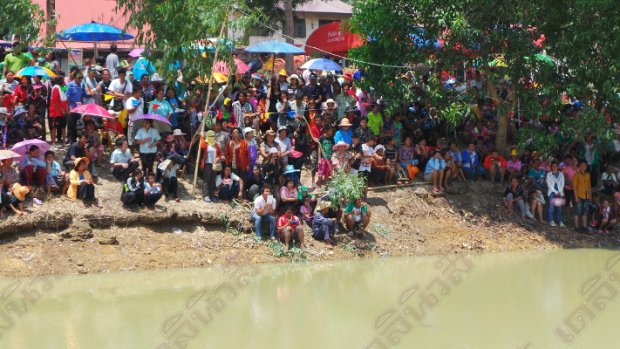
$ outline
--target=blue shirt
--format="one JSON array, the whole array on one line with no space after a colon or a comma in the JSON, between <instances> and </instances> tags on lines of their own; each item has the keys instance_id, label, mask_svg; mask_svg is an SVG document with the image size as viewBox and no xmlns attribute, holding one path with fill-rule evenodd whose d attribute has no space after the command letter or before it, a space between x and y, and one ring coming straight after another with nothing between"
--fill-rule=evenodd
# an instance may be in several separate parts
<instances>
[{"instance_id":1,"label":"blue shirt","mask_svg":"<svg viewBox=\"0 0 620 349\"><path fill-rule=\"evenodd\" d=\"M352 146L352 136L353 132L350 128L346 131L342 129L341 129L336 132L334 136L334 143L338 143L339 141L343 141L348 144Z\"/></svg>"},{"instance_id":2,"label":"blue shirt","mask_svg":"<svg viewBox=\"0 0 620 349\"><path fill-rule=\"evenodd\" d=\"M445 160L441 159L437 159L433 157L427 162L425 170L425 174L431 173L433 171L437 171L445 169L446 165L446 164Z\"/></svg>"},{"instance_id":3,"label":"blue shirt","mask_svg":"<svg viewBox=\"0 0 620 349\"><path fill-rule=\"evenodd\" d=\"M76 83L74 79L73 81L69 82L67 86L67 90L66 94L69 101L70 105L71 108L75 108L77 105L77 103L81 103L83 94L82 93L82 86L77 84Z\"/></svg>"},{"instance_id":4,"label":"blue shirt","mask_svg":"<svg viewBox=\"0 0 620 349\"><path fill-rule=\"evenodd\" d=\"M35 158L28 156L24 156L21 162L20 163L19 168L21 169L27 166L31 165L35 167L46 168L47 166L45 162L37 158Z\"/></svg>"}]
</instances>

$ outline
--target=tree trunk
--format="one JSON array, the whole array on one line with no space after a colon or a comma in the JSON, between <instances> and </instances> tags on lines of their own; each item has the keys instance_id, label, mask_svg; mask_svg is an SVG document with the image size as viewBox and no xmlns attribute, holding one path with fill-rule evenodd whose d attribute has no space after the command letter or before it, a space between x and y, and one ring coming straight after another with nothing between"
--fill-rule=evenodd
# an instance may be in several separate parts
<instances>
[{"instance_id":1,"label":"tree trunk","mask_svg":"<svg viewBox=\"0 0 620 349\"><path fill-rule=\"evenodd\" d=\"M292 38L294 35L294 24L293 13L292 0L284 0L285 24L284 33L287 37L286 42L290 44L294 44ZM285 68L290 75L294 71L294 56L290 54L287 54L285 60L286 63Z\"/></svg>"},{"instance_id":2,"label":"tree trunk","mask_svg":"<svg viewBox=\"0 0 620 349\"><path fill-rule=\"evenodd\" d=\"M56 18L55 7L55 0L46 0L46 39L50 39L50 40L54 41L56 29L56 23L55 16Z\"/></svg>"}]
</instances>

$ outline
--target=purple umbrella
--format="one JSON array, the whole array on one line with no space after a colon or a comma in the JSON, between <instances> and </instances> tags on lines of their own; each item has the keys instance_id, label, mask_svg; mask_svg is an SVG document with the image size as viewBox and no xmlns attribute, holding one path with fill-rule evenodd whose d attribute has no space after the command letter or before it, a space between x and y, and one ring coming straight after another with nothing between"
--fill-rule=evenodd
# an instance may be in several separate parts
<instances>
[{"instance_id":1,"label":"purple umbrella","mask_svg":"<svg viewBox=\"0 0 620 349\"><path fill-rule=\"evenodd\" d=\"M172 126L169 120L165 117L155 114L145 114L130 121L134 122L134 127L137 129L143 128L144 120L153 120L153 128L154 128L161 133L168 132L172 132Z\"/></svg>"},{"instance_id":2,"label":"purple umbrella","mask_svg":"<svg viewBox=\"0 0 620 349\"><path fill-rule=\"evenodd\" d=\"M45 153L51 147L48 143L42 140L36 139L32 139L26 140L16 143L11 149L13 151L23 156L24 155L28 154L28 151L31 146L35 145L39 147L41 155Z\"/></svg>"}]
</instances>

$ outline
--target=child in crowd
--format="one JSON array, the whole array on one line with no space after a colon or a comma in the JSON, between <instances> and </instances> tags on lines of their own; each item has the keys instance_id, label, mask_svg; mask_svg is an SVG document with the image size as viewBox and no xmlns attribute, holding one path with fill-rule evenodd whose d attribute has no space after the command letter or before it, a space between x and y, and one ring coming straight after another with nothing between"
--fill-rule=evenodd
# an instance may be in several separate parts
<instances>
[{"instance_id":1,"label":"child in crowd","mask_svg":"<svg viewBox=\"0 0 620 349\"><path fill-rule=\"evenodd\" d=\"M47 192L49 196L53 190L62 189L60 194L64 194L68 186L67 175L60 165L55 159L55 155L53 151L48 151L45 153L46 171L47 169L46 178L46 182Z\"/></svg>"}]
</instances>

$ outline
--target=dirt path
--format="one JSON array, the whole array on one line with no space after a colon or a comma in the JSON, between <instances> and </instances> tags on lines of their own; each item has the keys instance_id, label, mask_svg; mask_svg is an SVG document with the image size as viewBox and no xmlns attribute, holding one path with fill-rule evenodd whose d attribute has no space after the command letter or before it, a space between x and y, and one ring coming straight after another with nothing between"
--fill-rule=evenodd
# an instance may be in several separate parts
<instances>
[{"instance_id":1,"label":"dirt path","mask_svg":"<svg viewBox=\"0 0 620 349\"><path fill-rule=\"evenodd\" d=\"M165 202L155 211L128 211L119 207L119 184L106 179L96 190L103 208L86 210L80 203L57 197L42 206L29 207L29 215L24 218L11 216L0 224L0 275L7 276L112 272L117 271L204 267L214 264L282 263L396 256L498 252L521 250L587 247L611 247L620 245L616 236L598 237L575 233L569 229L552 228L511 216L499 207L500 188L484 183L455 183L444 197L433 197L425 186L370 193L368 201L372 208L373 218L367 233L360 239L341 232L337 237L337 247L332 251L326 249L323 243L308 238L308 249L306 253L292 252L283 256L281 246L255 239L248 218L248 207L221 204L208 204L182 190L182 203ZM181 180L181 187L189 188L189 182Z\"/></svg>"}]
</instances>

